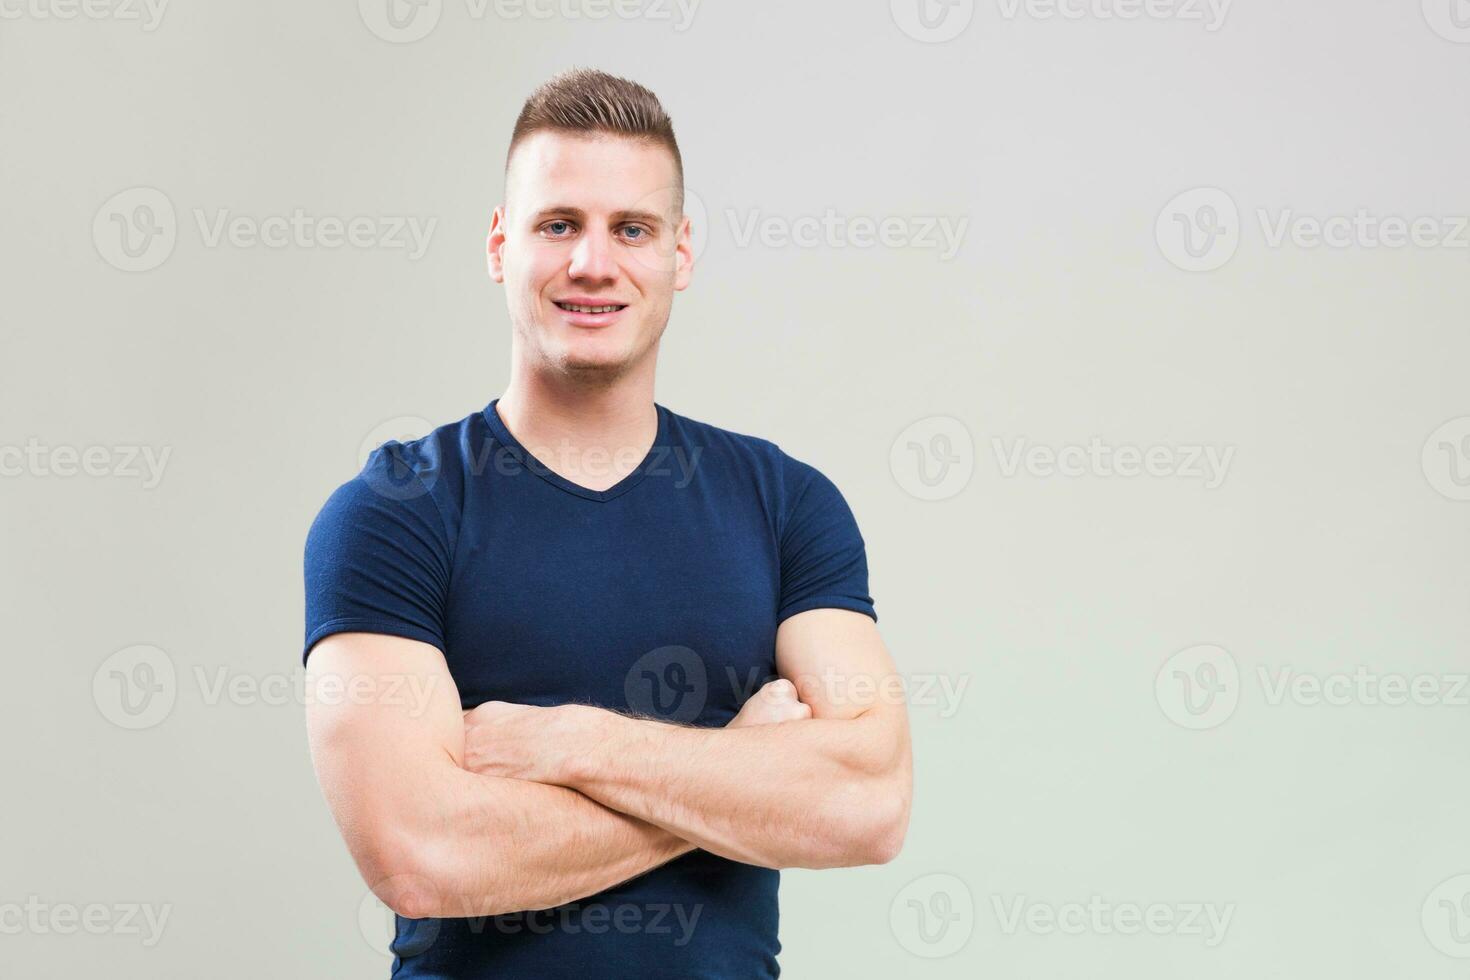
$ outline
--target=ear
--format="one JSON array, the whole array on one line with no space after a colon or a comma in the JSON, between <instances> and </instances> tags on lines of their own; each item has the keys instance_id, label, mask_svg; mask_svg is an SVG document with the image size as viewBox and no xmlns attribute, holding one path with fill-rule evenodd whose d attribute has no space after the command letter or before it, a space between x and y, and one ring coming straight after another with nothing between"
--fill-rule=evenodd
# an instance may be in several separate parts
<instances>
[{"instance_id":1,"label":"ear","mask_svg":"<svg viewBox=\"0 0 1470 980\"><path fill-rule=\"evenodd\" d=\"M695 259L692 246L692 224L689 216L683 215L676 240L676 270L674 284L675 290L682 291L690 284Z\"/></svg>"},{"instance_id":2,"label":"ear","mask_svg":"<svg viewBox=\"0 0 1470 980\"><path fill-rule=\"evenodd\" d=\"M487 238L487 261L489 274L496 283L504 283L503 257L502 252L506 242L505 217L505 208L503 204L494 210Z\"/></svg>"}]
</instances>

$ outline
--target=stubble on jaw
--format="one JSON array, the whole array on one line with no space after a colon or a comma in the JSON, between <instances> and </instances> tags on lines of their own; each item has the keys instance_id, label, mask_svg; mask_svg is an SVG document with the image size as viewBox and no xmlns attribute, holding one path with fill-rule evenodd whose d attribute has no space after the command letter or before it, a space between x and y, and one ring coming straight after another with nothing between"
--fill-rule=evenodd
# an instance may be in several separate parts
<instances>
[{"instance_id":1,"label":"stubble on jaw","mask_svg":"<svg viewBox=\"0 0 1470 980\"><path fill-rule=\"evenodd\" d=\"M656 356L661 331L647 348L631 357L614 363L581 361L574 358L567 358L556 367L562 375L580 390L597 391L610 389L647 359Z\"/></svg>"},{"instance_id":2,"label":"stubble on jaw","mask_svg":"<svg viewBox=\"0 0 1470 980\"><path fill-rule=\"evenodd\" d=\"M575 354L550 350L540 339L540 332L547 329L545 325L537 324L517 328L520 343L529 345L539 366L573 386L575 390L593 392L610 389L649 358L656 357L660 343L668 322L667 316L648 344L627 358L615 362L581 360Z\"/></svg>"}]
</instances>

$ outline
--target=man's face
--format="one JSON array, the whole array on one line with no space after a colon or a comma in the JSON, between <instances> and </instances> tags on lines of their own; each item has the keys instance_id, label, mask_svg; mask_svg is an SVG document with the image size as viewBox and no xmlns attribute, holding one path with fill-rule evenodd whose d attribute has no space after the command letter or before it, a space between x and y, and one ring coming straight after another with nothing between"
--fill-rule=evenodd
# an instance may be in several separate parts
<instances>
[{"instance_id":1,"label":"man's face","mask_svg":"<svg viewBox=\"0 0 1470 980\"><path fill-rule=\"evenodd\" d=\"M583 137L543 130L525 139L514 152L507 180L506 203L494 213L488 243L490 276L506 285L508 307L521 354L534 367L589 381L612 381L654 354L670 313L673 293L688 286L693 262L689 224L680 212L674 156L662 146L614 136ZM585 312L587 307L616 307L610 312Z\"/></svg>"}]
</instances>

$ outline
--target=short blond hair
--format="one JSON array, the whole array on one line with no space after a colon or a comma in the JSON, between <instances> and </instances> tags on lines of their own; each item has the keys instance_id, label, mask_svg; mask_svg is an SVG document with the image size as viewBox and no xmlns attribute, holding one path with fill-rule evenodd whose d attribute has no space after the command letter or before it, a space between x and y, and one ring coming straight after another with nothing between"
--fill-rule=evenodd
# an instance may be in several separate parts
<instances>
[{"instance_id":1,"label":"short blond hair","mask_svg":"<svg viewBox=\"0 0 1470 980\"><path fill-rule=\"evenodd\" d=\"M670 118L655 94L636 82L594 69L575 68L554 77L536 89L526 101L517 119L506 156L507 173L516 147L526 138L536 132L547 131L586 135L609 134L641 140L667 148L674 158L679 205L682 210L684 176L681 155Z\"/></svg>"}]
</instances>

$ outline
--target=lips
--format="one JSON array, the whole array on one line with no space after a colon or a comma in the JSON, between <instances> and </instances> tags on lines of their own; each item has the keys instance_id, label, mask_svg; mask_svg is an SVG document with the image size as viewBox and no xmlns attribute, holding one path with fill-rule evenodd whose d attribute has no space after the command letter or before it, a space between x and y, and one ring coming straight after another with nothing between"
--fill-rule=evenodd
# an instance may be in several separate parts
<instances>
[{"instance_id":1,"label":"lips","mask_svg":"<svg viewBox=\"0 0 1470 980\"><path fill-rule=\"evenodd\" d=\"M576 326L595 328L607 326L617 321L626 308L626 304L617 303L585 297L575 297L567 300L553 301L568 322Z\"/></svg>"}]
</instances>

